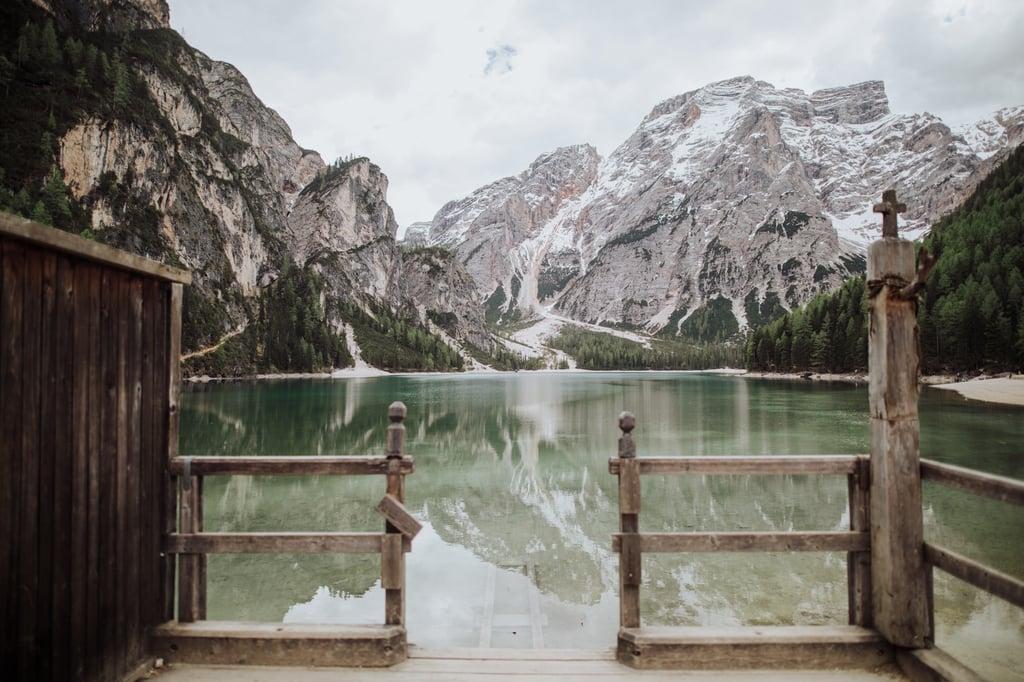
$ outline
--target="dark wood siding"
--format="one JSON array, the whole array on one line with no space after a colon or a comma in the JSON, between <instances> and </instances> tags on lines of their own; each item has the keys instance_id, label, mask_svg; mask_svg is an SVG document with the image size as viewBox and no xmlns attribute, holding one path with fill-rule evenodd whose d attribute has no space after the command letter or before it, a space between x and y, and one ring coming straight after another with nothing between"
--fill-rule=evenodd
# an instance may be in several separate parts
<instances>
[{"instance_id":1,"label":"dark wood siding","mask_svg":"<svg viewBox=\"0 0 1024 682\"><path fill-rule=\"evenodd\" d=\"M117 680L134 671L145 660L149 630L168 617L164 612L166 560L160 556L160 535L168 492L167 456L171 415L168 384L175 347L170 338L174 281L96 258L95 253L76 254L62 234L57 247L6 231L10 221L5 215L0 223L0 558L0 668L8 680ZM33 232L45 235L45 228L32 225Z\"/></svg>"}]
</instances>

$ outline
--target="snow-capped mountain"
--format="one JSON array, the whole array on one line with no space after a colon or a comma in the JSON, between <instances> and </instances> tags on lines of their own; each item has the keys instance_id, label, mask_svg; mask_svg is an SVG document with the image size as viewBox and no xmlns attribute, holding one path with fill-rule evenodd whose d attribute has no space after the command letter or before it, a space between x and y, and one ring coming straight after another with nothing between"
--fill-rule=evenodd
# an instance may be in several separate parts
<instances>
[{"instance_id":1,"label":"snow-capped mountain","mask_svg":"<svg viewBox=\"0 0 1024 682\"><path fill-rule=\"evenodd\" d=\"M426 231L419 225L416 238L455 250L493 310L530 312L549 309L576 320L675 331L698 311L711 312L723 329L756 323L838 285L844 278L863 269L865 245L880 235L880 219L871 210L883 190L894 187L909 209L901 217L901 234L911 239L923 236L933 222L959 204L994 165L1022 140L1024 108L1005 109L988 120L955 131L931 114L897 115L890 111L883 83L876 81L807 93L741 77L706 86L658 104L627 140L603 160L589 144L563 148L542 156L521 174L494 182L442 207Z\"/></svg>"}]
</instances>

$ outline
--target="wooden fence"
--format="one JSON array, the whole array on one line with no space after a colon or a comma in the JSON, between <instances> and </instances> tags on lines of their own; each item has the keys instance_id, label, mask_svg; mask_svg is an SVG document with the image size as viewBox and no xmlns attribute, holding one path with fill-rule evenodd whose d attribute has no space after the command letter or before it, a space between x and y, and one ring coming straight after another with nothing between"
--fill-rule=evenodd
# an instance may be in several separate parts
<instances>
[{"instance_id":1,"label":"wooden fence","mask_svg":"<svg viewBox=\"0 0 1024 682\"><path fill-rule=\"evenodd\" d=\"M146 659L150 628L171 616L166 607L173 593L174 563L161 554L160 535L169 495L165 462L169 444L177 440L175 402L182 285L191 281L187 273L16 217L0 214L0 577L0 667L6 680L112 680L127 677Z\"/></svg>"},{"instance_id":2,"label":"wooden fence","mask_svg":"<svg viewBox=\"0 0 1024 682\"><path fill-rule=\"evenodd\" d=\"M636 422L630 413L620 415L619 457L610 460L610 472L619 476L620 532L613 537L613 549L620 553L620 602L619 661L638 667L805 667L871 665L895 660L914 679L977 679L971 672L934 647L934 604L932 572L935 567L1024 608L1024 582L946 549L923 541L922 480L929 480L1018 505L1024 504L1024 483L920 459L919 445L917 297L935 260L923 248L916 268L914 244L898 237L897 214L906 209L889 189L873 210L883 214L883 238L868 246L870 456L691 458L683 457L637 458L631 434ZM785 628L720 632L642 627L639 598L642 553L673 551L846 551L848 556L849 629ZM639 533L641 474L798 474L838 474L848 476L850 530L837 532L760 533Z\"/></svg>"},{"instance_id":3,"label":"wooden fence","mask_svg":"<svg viewBox=\"0 0 1024 682\"><path fill-rule=\"evenodd\" d=\"M929 565L942 570L976 587L986 591L1019 607L1024 609L1024 582L972 560L949 549L926 542L924 546L924 558ZM1024 506L1024 483L1003 477L986 474L968 469L927 460L921 460L921 475L922 479L1019 506Z\"/></svg>"},{"instance_id":4,"label":"wooden fence","mask_svg":"<svg viewBox=\"0 0 1024 682\"><path fill-rule=\"evenodd\" d=\"M413 473L413 458L404 455L406 406L398 401L388 408L387 456L241 457L171 457L169 471L180 482L178 531L166 534L163 549L169 555L179 555L178 619L156 628L154 640L157 652L177 662L368 666L388 666L407 658L405 619L405 553L411 550L411 542L422 526L404 507L406 475ZM203 622L206 618L206 555L213 553L377 553L381 555L381 582L386 594L383 626L317 626ZM386 519L383 533L304 532L272 533L259 532L227 533L203 532L203 479L209 475L385 475L386 493L376 508Z\"/></svg>"},{"instance_id":5,"label":"wooden fence","mask_svg":"<svg viewBox=\"0 0 1024 682\"><path fill-rule=\"evenodd\" d=\"M619 661L638 668L721 668L723 644L728 648L727 660L732 667L869 667L883 664L893 656L885 641L867 629L872 623L869 506L869 459L867 455L834 455L767 457L638 457L631 433L636 423L634 415L626 412L619 416L620 436L617 457L609 460L609 472L618 476L620 532L613 535L612 550L620 554L620 627L617 651ZM643 554L673 552L816 552L846 552L850 628L781 628L733 629L727 632L702 628L642 627L640 605ZM640 533L641 477L647 475L846 475L848 483L850 529L843 531L763 532L678 532Z\"/></svg>"}]
</instances>

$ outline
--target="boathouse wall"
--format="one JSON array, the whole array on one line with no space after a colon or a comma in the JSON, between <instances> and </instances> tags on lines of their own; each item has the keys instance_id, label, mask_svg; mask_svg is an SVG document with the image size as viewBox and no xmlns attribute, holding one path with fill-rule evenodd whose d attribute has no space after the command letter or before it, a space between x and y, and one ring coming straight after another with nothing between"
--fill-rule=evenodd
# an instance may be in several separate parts
<instances>
[{"instance_id":1,"label":"boathouse wall","mask_svg":"<svg viewBox=\"0 0 1024 682\"><path fill-rule=\"evenodd\" d=\"M175 502L166 463L176 440L182 286L191 280L188 273L8 214L0 214L0 559L0 667L6 680L113 680L130 678L144 661L151 628L173 617L173 562L161 553L161 535L168 518L173 524Z\"/></svg>"}]
</instances>

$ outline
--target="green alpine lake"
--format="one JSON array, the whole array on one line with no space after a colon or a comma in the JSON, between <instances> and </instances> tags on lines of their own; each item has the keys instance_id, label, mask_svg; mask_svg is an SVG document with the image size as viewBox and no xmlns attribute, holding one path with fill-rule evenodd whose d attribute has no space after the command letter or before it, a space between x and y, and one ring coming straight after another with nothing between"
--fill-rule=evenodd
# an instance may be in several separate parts
<instances>
[{"instance_id":1,"label":"green alpine lake","mask_svg":"<svg viewBox=\"0 0 1024 682\"><path fill-rule=\"evenodd\" d=\"M408 405L406 452L415 458L415 472L406 479L406 506L424 525L407 558L407 622L410 642L425 647L481 646L604 649L614 645L618 623L618 557L610 548L618 523L617 478L608 472L608 458L616 456L619 412L634 412L638 456L698 456L868 453L868 387L851 383L772 380L694 373L520 372L187 384L182 396L180 453L188 456L384 454L387 406L398 399ZM645 625L841 624L847 621L846 555L838 553L644 555L641 611ZM213 555L209 557L209 619L380 624L384 611L378 555ZM643 479L642 531L785 531L846 529L849 522L845 476L650 476ZM384 493L384 477L209 477L205 484L205 529L211 531L381 531L384 519L373 509ZM967 401L954 393L923 388L920 400L922 457L1024 480L1024 409ZM1014 679L1024 663L1024 615L1021 610L935 571L936 642L990 679ZM924 483L925 538L1017 577L1024 578L1024 509Z\"/></svg>"}]
</instances>

